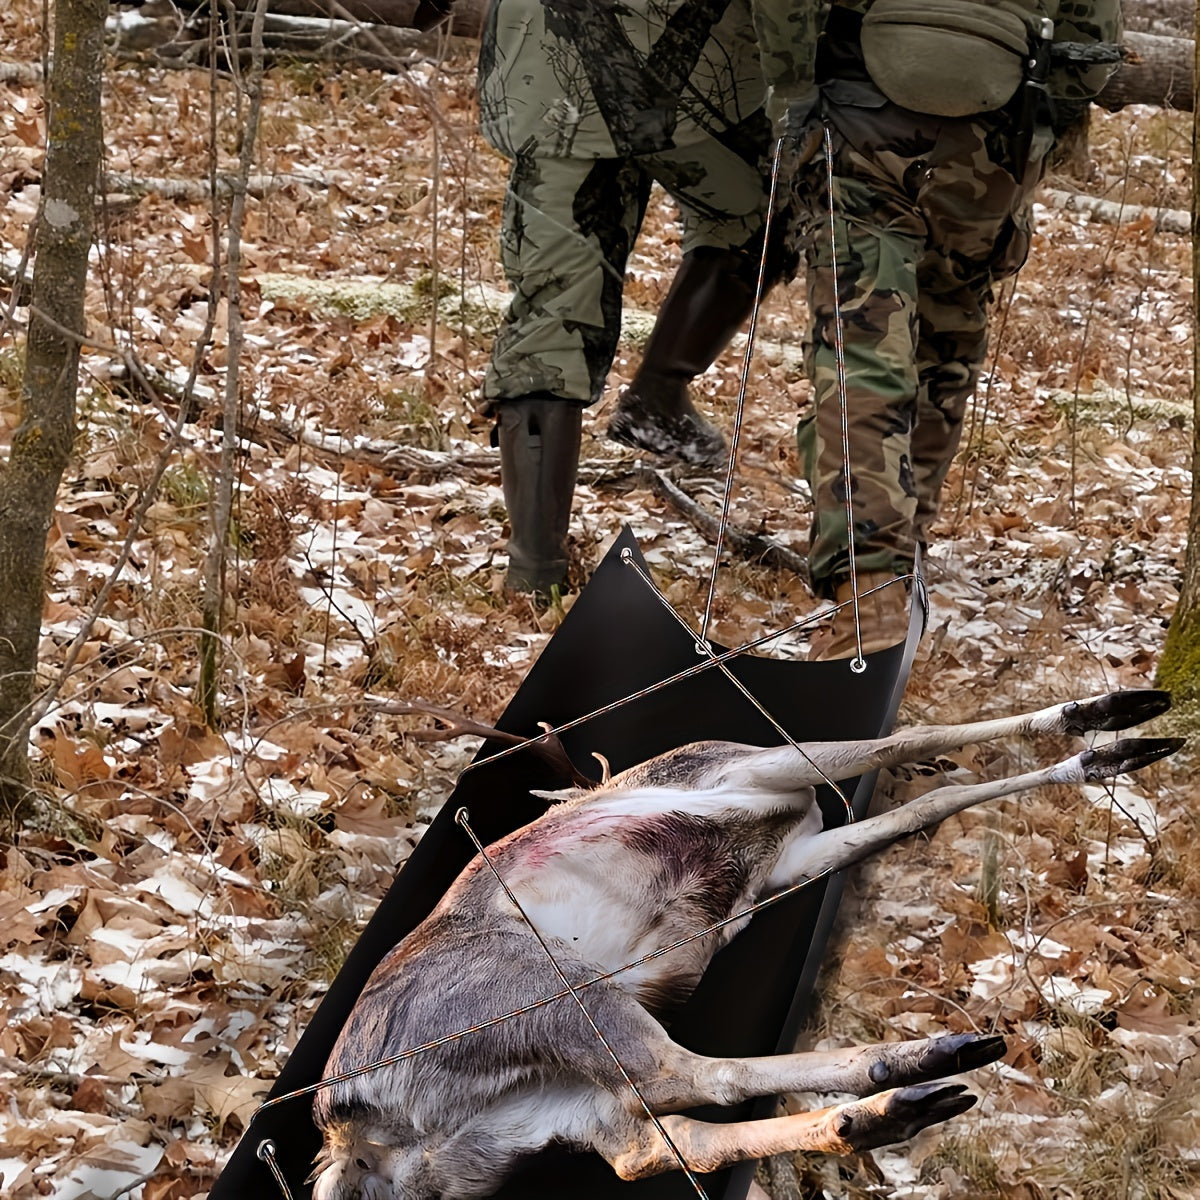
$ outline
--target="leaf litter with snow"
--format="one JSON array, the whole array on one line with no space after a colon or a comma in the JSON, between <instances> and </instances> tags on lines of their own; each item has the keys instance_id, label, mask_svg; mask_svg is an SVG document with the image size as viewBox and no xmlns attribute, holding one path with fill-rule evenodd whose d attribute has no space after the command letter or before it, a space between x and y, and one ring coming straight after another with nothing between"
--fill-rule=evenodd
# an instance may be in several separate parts
<instances>
[{"instance_id":1,"label":"leaf litter with snow","mask_svg":"<svg viewBox=\"0 0 1200 1200\"><path fill-rule=\"evenodd\" d=\"M505 518L496 461L475 408L503 275L495 252L504 166L476 137L467 60L445 74L270 72L261 167L289 179L248 203L245 424L239 468L221 732L208 731L193 703L201 567L229 331L223 310L199 367L204 401L172 450L161 488L107 604L34 736L38 782L55 800L53 827L25 833L0 866L0 1170L5 1195L175 1200L204 1194L376 904L478 743L418 740L431 721L377 712L366 696L422 699L493 720L561 618L502 596ZM976 1079L984 1100L976 1114L903 1147L843 1163L773 1160L770 1181L830 1196L1111 1197L1126 1166L1147 1197L1195 1194L1200 1002L1194 913L1200 879L1192 790L1181 768L1167 764L1107 789L1058 789L959 818L856 874L810 1040L837 1043L987 1027L1009 1036L1009 1059ZM1150 681L1174 600L1187 524L1190 299L1186 242L1138 223L1109 227L1046 206L1013 299L1000 290L990 366L950 477L929 564L933 612L902 713L906 721L965 720ZM116 291L88 290L88 321L98 343L127 345L171 388L141 396L105 351L85 352L80 445L51 535L40 682L52 682L111 565L156 457L164 451L205 320L212 219L207 206L150 194L103 230L100 252ZM713 545L639 480L636 458L602 437L615 395L635 371L646 316L629 322L604 400L587 414L571 547L577 574L589 570L624 522L633 525L663 592L693 621L703 609ZM805 308L800 284L767 300L750 387L732 521L803 553L810 516L792 438L809 393L798 367ZM161 70L113 71L105 99L109 169L159 177L206 177L206 76ZM1094 121L1092 192L1146 206L1187 207L1185 120L1138 109ZM780 628L817 607L800 580L729 557L715 598L713 636L731 644ZM650 315L664 298L679 251L674 214L657 193L632 261L625 304ZM881 803L932 782L1017 768L1016 749L987 746L885 781ZM696 382L697 403L730 426L741 364L736 349ZM0 251L19 257L38 195L14 181L0 215ZM0 138L23 147L37 92L10 87L21 103L0 113ZM679 471L676 482L710 512L720 509L720 482ZM1 385L0 437L12 435L16 401ZM371 306L372 279L400 289L385 307ZM431 105L443 115L437 171ZM232 169L231 139L220 139L220 170Z\"/></svg>"}]
</instances>

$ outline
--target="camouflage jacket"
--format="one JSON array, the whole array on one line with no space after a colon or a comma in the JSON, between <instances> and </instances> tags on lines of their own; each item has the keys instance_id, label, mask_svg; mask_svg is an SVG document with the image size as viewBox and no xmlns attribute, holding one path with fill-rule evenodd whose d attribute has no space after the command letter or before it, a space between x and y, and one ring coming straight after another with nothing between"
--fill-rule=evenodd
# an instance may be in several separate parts
<instances>
[{"instance_id":1,"label":"camouflage jacket","mask_svg":"<svg viewBox=\"0 0 1200 1200\"><path fill-rule=\"evenodd\" d=\"M513 157L519 150L554 157L609 157L654 152L694 142L706 134L720 135L763 106L765 91L749 0L494 0L484 26L479 65L479 96L482 130L492 146Z\"/></svg>"},{"instance_id":2,"label":"camouflage jacket","mask_svg":"<svg viewBox=\"0 0 1200 1200\"><path fill-rule=\"evenodd\" d=\"M751 0L765 78L771 92L771 114L779 115L790 100L809 95L819 81L815 79L818 41L830 3L817 0ZM1031 0L1027 7L1054 20L1054 42L1118 43L1121 31L1121 0ZM1053 67L1048 84L1051 95L1066 100L1089 100L1099 93L1113 68L1064 64ZM862 14L867 12L875 0L833 0L838 7Z\"/></svg>"}]
</instances>

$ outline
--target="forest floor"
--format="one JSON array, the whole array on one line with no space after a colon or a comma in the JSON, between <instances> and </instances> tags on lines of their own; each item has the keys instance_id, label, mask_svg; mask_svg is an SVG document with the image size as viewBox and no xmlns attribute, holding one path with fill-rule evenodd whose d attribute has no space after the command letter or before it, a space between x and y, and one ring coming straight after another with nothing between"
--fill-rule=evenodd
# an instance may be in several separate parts
<instances>
[{"instance_id":1,"label":"forest floor","mask_svg":"<svg viewBox=\"0 0 1200 1200\"><path fill-rule=\"evenodd\" d=\"M460 48L443 62L389 75L294 66L269 71L258 167L275 182L249 203L245 236L243 420L219 731L208 730L195 703L200 577L220 431L212 402L177 430L178 406L131 389L113 346L177 381L197 360L205 395L220 395L228 355L228 310L220 304L210 345L203 346L215 219L210 205L110 184L89 293L79 437L51 534L40 683L55 690L35 733L35 768L51 817L0 852L0 1187L6 1197L177 1199L205 1194L370 913L479 741L427 742L409 735L432 720L381 713L368 697L426 701L492 721L563 617L503 595L505 524L496 457L475 407L504 279L496 258L505 164L477 137L471 56ZM774 1161L767 1172L777 1196L1177 1198L1200 1196L1200 827L1189 753L1109 787L1058 788L961 816L857 873L810 1041L909 1037L941 1030L994 1029L1010 1039L1005 1063L975 1075L979 1108L897 1150L844 1161ZM928 566L932 613L901 712L902 724L991 717L1120 686L1150 686L1179 583L1189 501L1191 312L1188 243L1141 219L1106 225L1039 204L1032 261L997 301L992 360L950 478ZM604 401L588 412L573 532L574 572L583 579L626 523L636 532L662 592L692 621L704 608L713 544L648 488L635 458L602 436L615 395L634 370L647 316L631 320ZM733 523L804 553L810 509L797 467L793 430L809 399L798 365L805 306L800 282L769 297L763 311L731 512ZM110 177L204 181L212 150L221 171L234 170L239 131L228 80L217 84L215 132L210 132L208 73L114 65L104 100ZM1121 203L1186 210L1191 118L1146 108L1095 117L1088 178L1053 182ZM19 262L38 203L45 115L39 88L0 84L0 255ZM817 606L799 577L733 558L719 572L712 635L730 645L782 627ZM629 270L625 304L652 315L679 259L674 213L657 193ZM40 5L21 0L0 16L0 59L36 60ZM0 443L12 435L19 391L20 327L0 327ZM730 425L741 363L732 352L697 383L699 402ZM1021 768L1029 752L1000 743L941 765L954 781ZM132 553L69 671L64 659L127 537ZM719 508L719 478L668 471L702 507ZM167 469L142 525L130 528L137 501L161 458ZM885 781L881 803L914 790L907 776Z\"/></svg>"}]
</instances>

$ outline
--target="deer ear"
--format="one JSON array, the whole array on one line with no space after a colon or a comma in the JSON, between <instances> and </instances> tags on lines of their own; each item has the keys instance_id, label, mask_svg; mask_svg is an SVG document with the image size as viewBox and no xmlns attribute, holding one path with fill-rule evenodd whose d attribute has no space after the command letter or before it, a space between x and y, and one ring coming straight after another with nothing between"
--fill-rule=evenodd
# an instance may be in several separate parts
<instances>
[{"instance_id":1,"label":"deer ear","mask_svg":"<svg viewBox=\"0 0 1200 1200\"><path fill-rule=\"evenodd\" d=\"M550 790L530 789L530 794L553 804L557 804L579 799L590 795L592 789L584 788L567 788L569 789Z\"/></svg>"}]
</instances>

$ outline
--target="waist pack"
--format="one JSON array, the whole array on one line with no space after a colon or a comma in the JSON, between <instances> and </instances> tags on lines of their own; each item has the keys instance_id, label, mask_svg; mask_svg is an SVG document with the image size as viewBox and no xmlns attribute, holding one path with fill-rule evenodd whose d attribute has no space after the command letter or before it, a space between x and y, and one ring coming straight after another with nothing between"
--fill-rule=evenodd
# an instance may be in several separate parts
<instances>
[{"instance_id":1,"label":"waist pack","mask_svg":"<svg viewBox=\"0 0 1200 1200\"><path fill-rule=\"evenodd\" d=\"M863 61L874 83L891 102L916 112L957 118L997 110L1009 102L1023 83L1036 40L1045 41L1044 25L1053 31L1041 4L1014 0L986 3L975 0L877 0L862 18L861 41Z\"/></svg>"}]
</instances>

